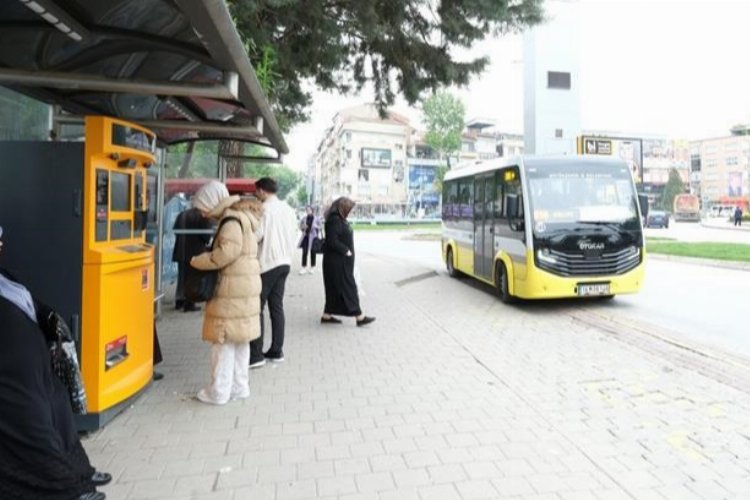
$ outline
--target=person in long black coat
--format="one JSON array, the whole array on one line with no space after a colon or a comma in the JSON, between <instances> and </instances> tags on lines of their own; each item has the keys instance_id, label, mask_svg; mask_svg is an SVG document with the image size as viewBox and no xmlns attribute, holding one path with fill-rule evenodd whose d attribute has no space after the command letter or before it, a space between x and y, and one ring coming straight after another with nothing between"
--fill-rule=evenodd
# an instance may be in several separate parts
<instances>
[{"instance_id":1,"label":"person in long black coat","mask_svg":"<svg viewBox=\"0 0 750 500\"><path fill-rule=\"evenodd\" d=\"M185 299L184 294L184 285L186 273L189 268L189 263L192 258L205 252L211 238L211 233L207 231L212 229L213 224L208 218L204 217L199 209L194 206L178 214L173 227L174 231L185 230L204 230L205 234L176 234L172 260L178 264L178 277L175 296L175 308L187 312L199 310L195 304Z\"/></svg>"},{"instance_id":2,"label":"person in long black coat","mask_svg":"<svg viewBox=\"0 0 750 500\"><path fill-rule=\"evenodd\" d=\"M333 202L326 215L325 228L325 242L323 260L323 274L326 300L323 314L321 318L321 323L342 323L334 315L355 317L357 326L363 326L373 322L376 318L363 315L360 307L358 290L354 276L354 265L355 259L353 235L352 229L347 220L349 214L354 206L354 202L348 198L342 197Z\"/></svg>"},{"instance_id":3,"label":"person in long black coat","mask_svg":"<svg viewBox=\"0 0 750 500\"><path fill-rule=\"evenodd\" d=\"M40 326L49 309L33 298L26 288L0 268L0 500L102 500L106 495L95 490L96 486L106 484L112 476L95 470L91 465L77 433L72 408L67 390L53 372L45 335Z\"/></svg>"}]
</instances>

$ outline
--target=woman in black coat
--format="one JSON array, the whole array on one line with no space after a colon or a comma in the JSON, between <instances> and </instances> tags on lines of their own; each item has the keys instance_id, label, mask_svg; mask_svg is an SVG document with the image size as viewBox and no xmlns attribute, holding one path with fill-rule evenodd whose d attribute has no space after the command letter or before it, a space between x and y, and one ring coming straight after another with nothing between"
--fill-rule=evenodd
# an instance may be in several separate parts
<instances>
[{"instance_id":1,"label":"woman in black coat","mask_svg":"<svg viewBox=\"0 0 750 500\"><path fill-rule=\"evenodd\" d=\"M323 273L326 301L321 323L342 323L333 315L355 317L357 326L363 326L373 322L376 318L366 316L362 313L359 302L359 296L354 275L354 255L353 232L347 220L349 214L354 206L354 202L348 198L342 197L333 202L326 215L325 228L325 243L323 259Z\"/></svg>"},{"instance_id":2,"label":"woman in black coat","mask_svg":"<svg viewBox=\"0 0 750 500\"><path fill-rule=\"evenodd\" d=\"M106 496L95 490L96 486L105 484L111 480L110 474L97 472L91 465L77 433L69 396L61 381L53 373L45 335L41 327L51 310L34 299L26 288L0 269L0 499L7 500L101 500Z\"/></svg>"}]
</instances>

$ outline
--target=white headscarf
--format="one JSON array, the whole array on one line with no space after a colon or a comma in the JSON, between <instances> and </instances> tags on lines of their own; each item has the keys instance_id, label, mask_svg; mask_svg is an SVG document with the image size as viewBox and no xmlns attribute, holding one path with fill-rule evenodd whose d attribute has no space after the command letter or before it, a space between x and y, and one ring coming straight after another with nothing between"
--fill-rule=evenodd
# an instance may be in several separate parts
<instances>
[{"instance_id":1,"label":"white headscarf","mask_svg":"<svg viewBox=\"0 0 750 500\"><path fill-rule=\"evenodd\" d=\"M212 180L202 186L197 192L192 200L193 206L204 212L210 213L218 206L220 202L229 197L229 193L227 187L222 183L216 180Z\"/></svg>"}]
</instances>

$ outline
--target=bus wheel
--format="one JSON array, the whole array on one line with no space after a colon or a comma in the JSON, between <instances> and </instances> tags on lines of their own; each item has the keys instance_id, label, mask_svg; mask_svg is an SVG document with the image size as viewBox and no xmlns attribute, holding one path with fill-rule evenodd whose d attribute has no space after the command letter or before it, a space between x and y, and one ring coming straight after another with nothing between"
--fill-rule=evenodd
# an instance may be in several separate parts
<instances>
[{"instance_id":1,"label":"bus wheel","mask_svg":"<svg viewBox=\"0 0 750 500\"><path fill-rule=\"evenodd\" d=\"M448 275L452 277L457 278L459 275L458 271L454 268L453 252L452 248L448 248L446 256L446 264Z\"/></svg>"},{"instance_id":2,"label":"bus wheel","mask_svg":"<svg viewBox=\"0 0 750 500\"><path fill-rule=\"evenodd\" d=\"M495 282L497 287L499 297L502 302L507 304L514 302L514 297L510 294L509 290L508 277L507 270L504 264L501 262L496 265L496 278Z\"/></svg>"}]
</instances>

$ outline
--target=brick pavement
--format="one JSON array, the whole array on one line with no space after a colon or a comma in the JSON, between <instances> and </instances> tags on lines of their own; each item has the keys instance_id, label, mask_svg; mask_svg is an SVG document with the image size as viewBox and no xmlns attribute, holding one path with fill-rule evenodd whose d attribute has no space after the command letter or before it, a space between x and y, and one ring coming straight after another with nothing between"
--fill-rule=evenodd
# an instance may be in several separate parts
<instances>
[{"instance_id":1,"label":"brick pavement","mask_svg":"<svg viewBox=\"0 0 750 500\"><path fill-rule=\"evenodd\" d=\"M562 308L543 304L504 306L481 286L431 273L412 264L392 263L367 254L360 258L367 296L363 298L364 311L379 318L371 327L357 329L352 323L321 326L318 321L323 300L321 275L290 277L287 292L287 362L251 371L251 399L211 408L191 399L207 378L209 350L200 340L200 314L167 313L160 326L166 378L156 384L125 413L83 442L95 465L114 474L113 484L104 489L110 499L259 499L421 500L498 498L547 499L701 499L750 498L750 396L669 358L620 341L609 332L577 321Z\"/></svg>"}]
</instances>

